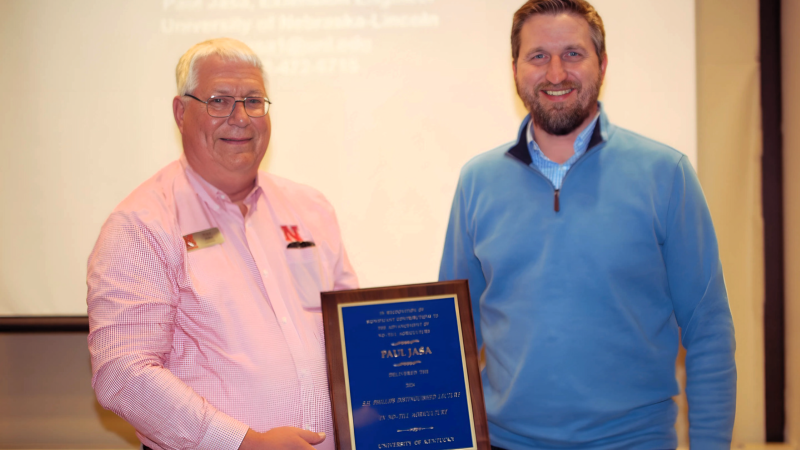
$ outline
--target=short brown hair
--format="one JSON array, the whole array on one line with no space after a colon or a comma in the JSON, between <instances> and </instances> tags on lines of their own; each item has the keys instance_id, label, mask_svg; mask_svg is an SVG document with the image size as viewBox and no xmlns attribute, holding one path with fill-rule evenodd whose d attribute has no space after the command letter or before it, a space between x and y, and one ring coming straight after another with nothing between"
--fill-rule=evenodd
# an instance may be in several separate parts
<instances>
[{"instance_id":1,"label":"short brown hair","mask_svg":"<svg viewBox=\"0 0 800 450\"><path fill-rule=\"evenodd\" d=\"M605 43L605 33L602 19L592 5L584 0L528 0L514 15L511 36L512 56L514 63L518 60L521 44L520 32L523 26L530 17L539 14L545 14L574 13L584 18L590 26L592 40L597 54L601 61L606 52Z\"/></svg>"}]
</instances>

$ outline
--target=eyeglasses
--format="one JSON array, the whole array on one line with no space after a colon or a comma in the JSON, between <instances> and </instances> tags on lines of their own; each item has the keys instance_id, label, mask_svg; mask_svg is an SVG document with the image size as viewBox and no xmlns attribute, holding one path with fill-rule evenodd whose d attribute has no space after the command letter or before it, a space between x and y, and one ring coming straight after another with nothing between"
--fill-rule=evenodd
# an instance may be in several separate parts
<instances>
[{"instance_id":1,"label":"eyeglasses","mask_svg":"<svg viewBox=\"0 0 800 450\"><path fill-rule=\"evenodd\" d=\"M267 113L271 104L270 99L263 97L246 97L241 100L237 100L232 96L211 96L206 102L190 94L183 94L207 105L207 113L212 117L219 118L229 117L233 112L237 102L242 102L248 116L256 118L265 116Z\"/></svg>"}]
</instances>

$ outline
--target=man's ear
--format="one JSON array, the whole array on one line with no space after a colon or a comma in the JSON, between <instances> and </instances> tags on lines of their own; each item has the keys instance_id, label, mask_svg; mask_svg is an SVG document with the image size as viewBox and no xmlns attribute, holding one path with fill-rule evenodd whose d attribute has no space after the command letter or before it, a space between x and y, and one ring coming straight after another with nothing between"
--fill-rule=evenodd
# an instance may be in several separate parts
<instances>
[{"instance_id":1,"label":"man's ear","mask_svg":"<svg viewBox=\"0 0 800 450\"><path fill-rule=\"evenodd\" d=\"M513 70L514 79L516 79L517 71L517 62L516 60L512 60L512 72Z\"/></svg>"},{"instance_id":2,"label":"man's ear","mask_svg":"<svg viewBox=\"0 0 800 450\"><path fill-rule=\"evenodd\" d=\"M175 121L178 128L183 135L184 116L186 108L185 109L185 104L181 96L176 96L173 100L173 112Z\"/></svg>"},{"instance_id":3,"label":"man's ear","mask_svg":"<svg viewBox=\"0 0 800 450\"><path fill-rule=\"evenodd\" d=\"M608 63L608 58L607 54L604 54L601 61L600 65L601 73L601 81L604 80L605 75Z\"/></svg>"}]
</instances>

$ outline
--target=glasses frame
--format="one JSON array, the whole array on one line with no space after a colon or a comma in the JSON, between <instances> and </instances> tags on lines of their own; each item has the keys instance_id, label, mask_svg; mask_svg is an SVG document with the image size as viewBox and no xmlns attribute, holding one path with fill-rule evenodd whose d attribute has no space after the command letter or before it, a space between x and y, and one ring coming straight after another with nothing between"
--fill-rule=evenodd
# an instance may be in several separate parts
<instances>
[{"instance_id":1,"label":"glasses frame","mask_svg":"<svg viewBox=\"0 0 800 450\"><path fill-rule=\"evenodd\" d=\"M267 97L246 97L241 100L237 100L234 96L211 96L206 102L188 93L184 95L194 99L202 103L206 104L207 113L212 117L217 118L226 118L232 115L236 107L236 103L241 102L247 115L252 118L258 118L266 116L269 112L269 108L272 103ZM212 114L209 108L209 102L216 98L232 98L234 102L230 112L227 115L219 116ZM261 115L254 115L250 114L246 107L246 100L256 98L261 99L266 102L265 114Z\"/></svg>"}]
</instances>

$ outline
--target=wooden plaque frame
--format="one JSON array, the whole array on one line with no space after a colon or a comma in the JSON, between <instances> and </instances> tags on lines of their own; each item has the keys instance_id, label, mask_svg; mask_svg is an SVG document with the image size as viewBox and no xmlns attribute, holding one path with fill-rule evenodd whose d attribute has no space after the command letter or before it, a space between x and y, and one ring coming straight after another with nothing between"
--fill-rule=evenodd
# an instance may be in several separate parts
<instances>
[{"instance_id":1,"label":"wooden plaque frame","mask_svg":"<svg viewBox=\"0 0 800 450\"><path fill-rule=\"evenodd\" d=\"M478 349L476 342L468 285L466 280L451 281L376 288L323 292L321 298L330 393L337 450L354 450L354 436L351 435L350 418L352 414L347 397L341 327L339 316L339 305L364 302L371 302L385 300L410 301L424 297L447 296L455 296L457 301L466 369L473 421L476 450L490 450L490 444L479 365Z\"/></svg>"}]
</instances>

